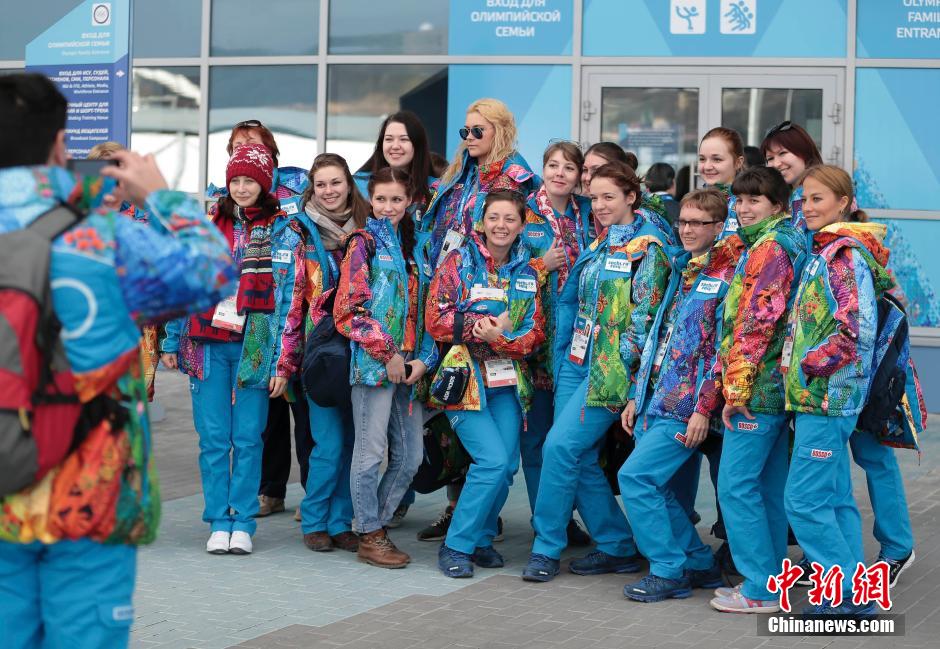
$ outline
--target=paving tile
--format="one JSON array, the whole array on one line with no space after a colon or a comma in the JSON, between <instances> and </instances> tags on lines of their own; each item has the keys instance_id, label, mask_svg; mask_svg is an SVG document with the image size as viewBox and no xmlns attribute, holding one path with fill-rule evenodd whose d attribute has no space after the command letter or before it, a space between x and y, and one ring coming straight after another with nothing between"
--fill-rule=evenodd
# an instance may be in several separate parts
<instances>
[{"instance_id":1,"label":"paving tile","mask_svg":"<svg viewBox=\"0 0 940 649\"><path fill-rule=\"evenodd\" d=\"M439 649L524 648L606 649L660 647L667 649L822 647L828 649L933 647L940 631L940 537L933 532L940 527L940 417L932 417L920 462L912 452L899 452L917 543L917 559L894 593L895 610L909 616L905 638L814 638L758 637L753 617L716 614L708 606L709 593L697 591L692 598L645 605L624 600L621 589L633 576L580 577L565 571L550 584L530 584L518 578L531 547L530 513L520 472L503 513L507 541L497 546L508 562L502 570L480 570L472 580L452 580L436 571L437 543L418 543L414 533L440 513L443 495L420 496L393 538L414 560L406 570L388 571L361 564L350 553L311 553L302 545L300 527L289 515L303 495L298 483L289 484L286 513L259 520L254 555L214 557L203 552L208 530L201 520L202 503L197 466L197 441L191 425L188 388L182 376L160 371L156 394L171 415L155 426L156 456L164 487L163 520L158 541L140 551L132 646L136 649L265 649L328 648ZM853 467L857 498L864 520L866 556L876 556L878 549L871 535L871 513L862 472ZM704 520L699 529L705 541L718 545L707 533L715 514L711 486L704 471L697 508ZM584 550L565 554L563 564Z\"/></svg>"}]
</instances>

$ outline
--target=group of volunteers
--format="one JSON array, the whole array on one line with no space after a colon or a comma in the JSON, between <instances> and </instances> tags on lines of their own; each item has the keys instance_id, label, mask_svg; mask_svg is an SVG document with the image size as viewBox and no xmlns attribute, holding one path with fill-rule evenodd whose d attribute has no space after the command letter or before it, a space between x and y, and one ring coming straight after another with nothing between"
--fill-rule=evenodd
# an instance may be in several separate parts
<instances>
[{"instance_id":1,"label":"group of volunteers","mask_svg":"<svg viewBox=\"0 0 940 649\"><path fill-rule=\"evenodd\" d=\"M241 121L230 133L224 188L212 188L208 216L190 196L168 190L153 160L110 146L92 152L115 161L100 177L79 177L65 171L65 100L44 76L8 75L0 81L0 234L31 230L54 240L51 253L52 301L83 416L65 460L36 471L34 482L3 494L0 519L0 625L16 647L79 632L96 646L126 646L137 545L153 539L159 515L146 412L156 358L189 376L210 554L250 554L258 517L283 508L284 476L266 474L268 446L291 449L281 423L292 411L305 495L298 511L305 546L314 551L347 550L373 566L403 569L412 559L388 537L413 501L412 483L425 457L425 421L440 411L471 461L464 475L447 486L448 509L418 539L439 540L438 567L447 577L472 577L476 568L502 568L500 513L521 463L535 538L521 578L544 583L557 576L565 547L594 543L594 550L568 564L576 575L649 573L624 587L624 596L643 603L690 596L695 588L716 589L710 605L723 612L766 613L780 610L767 578L779 573L790 543L802 546L800 586L834 567L842 568L847 595L863 555L861 520L853 495L848 453L865 472L875 518L874 533L892 585L914 560L914 542L895 447L913 447L927 415L900 326L905 323L888 266L885 230L856 207L850 174L823 162L811 136L797 124L782 122L759 145L766 164L745 168L743 139L728 127L712 128L699 145L698 173L706 185L674 200L668 165L656 165L644 181L637 176L638 160L615 143L549 142L538 175L516 150L517 128L507 105L489 97L470 104L452 162L435 169L424 128L414 113L398 112L383 120L373 155L354 175L342 156L322 152L308 170L280 166L273 133L258 120ZM714 553L697 533L695 504L703 455L715 488L723 555ZM311 394L304 364L339 340L340 353ZM854 604L850 594L837 603L828 598L811 612L871 616L873 604ZM4 406L2 425L30 424L29 414ZM744 581L726 588L724 575L732 565ZM70 205L82 222L62 220L60 202Z\"/></svg>"},{"instance_id":2,"label":"group of volunteers","mask_svg":"<svg viewBox=\"0 0 940 649\"><path fill-rule=\"evenodd\" d=\"M375 567L402 568L411 560L388 536L414 497L408 489L424 457L423 426L427 412L443 411L472 464L463 479L448 488L449 508L422 539L441 539L437 565L455 579L505 564L492 542L502 533L500 514L521 459L536 537L522 579L544 583L558 574L563 549L590 541L572 517L576 509L596 548L568 565L574 574L637 573L648 560L649 575L624 587L625 597L645 603L690 596L694 588L717 589L710 605L722 612L761 613L780 610L767 578L780 572L790 536L803 550L801 585L809 583L813 563L850 574L863 559L860 516L852 495L848 449L867 475L881 551L893 584L913 560L913 539L898 465L884 431L857 427L881 358L881 299L892 287L883 227L855 207L851 177L839 167L823 164L812 137L788 121L770 130L759 147L767 164L745 168L743 139L732 129L715 127L700 142L698 171L705 184L667 210L668 192L643 190L635 157L609 141L582 150L572 142L554 141L545 149L540 178L514 148L517 134L512 113L496 98L471 103L453 162L435 174L424 128L411 112L394 113L382 123L373 155L354 176L338 154L319 154L309 171L277 167L277 147L269 130L254 119L232 129L225 185L209 212L239 267L238 291L216 306L166 325L162 361L190 376L211 553L250 554L259 508L258 489L269 400L285 395L305 404L312 444L299 514L305 545L313 551L348 550ZM326 405L299 382L306 338L322 325L346 339L349 392ZM728 559L720 562L696 532L694 506L702 455L708 458ZM608 480L605 440L620 425L635 445L616 476L626 516ZM868 615L874 606L846 599L813 612ZM914 377L903 396L918 420L925 415ZM744 580L733 588L724 587L722 565L733 565ZM914 375L906 356L901 373Z\"/></svg>"}]
</instances>

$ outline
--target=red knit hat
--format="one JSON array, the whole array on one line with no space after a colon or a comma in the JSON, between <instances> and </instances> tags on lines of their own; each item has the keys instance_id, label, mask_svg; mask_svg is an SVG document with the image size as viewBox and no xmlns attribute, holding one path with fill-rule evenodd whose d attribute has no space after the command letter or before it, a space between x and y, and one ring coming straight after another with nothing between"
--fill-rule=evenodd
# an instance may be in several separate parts
<instances>
[{"instance_id":1,"label":"red knit hat","mask_svg":"<svg viewBox=\"0 0 940 649\"><path fill-rule=\"evenodd\" d=\"M261 186L263 195L270 192L273 179L273 160L267 148L261 144L249 143L236 148L228 162L226 170L226 188L230 184L232 179L239 176L246 176L254 180Z\"/></svg>"}]
</instances>

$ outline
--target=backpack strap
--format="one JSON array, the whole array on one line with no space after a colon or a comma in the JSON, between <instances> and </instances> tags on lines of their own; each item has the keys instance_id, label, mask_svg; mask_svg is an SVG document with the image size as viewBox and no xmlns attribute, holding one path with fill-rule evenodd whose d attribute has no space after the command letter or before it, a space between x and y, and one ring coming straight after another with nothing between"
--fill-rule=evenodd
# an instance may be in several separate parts
<instances>
[{"instance_id":1,"label":"backpack strap","mask_svg":"<svg viewBox=\"0 0 940 649\"><path fill-rule=\"evenodd\" d=\"M50 242L84 219L86 214L67 203L60 201L56 205L36 218L26 229L38 234Z\"/></svg>"}]
</instances>

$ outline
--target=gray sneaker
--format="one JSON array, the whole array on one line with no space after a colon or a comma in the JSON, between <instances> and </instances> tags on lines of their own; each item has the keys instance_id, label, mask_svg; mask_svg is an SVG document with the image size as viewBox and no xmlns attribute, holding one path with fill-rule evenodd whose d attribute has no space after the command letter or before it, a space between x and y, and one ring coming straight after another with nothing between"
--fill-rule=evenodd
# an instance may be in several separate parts
<instances>
[{"instance_id":1,"label":"gray sneaker","mask_svg":"<svg viewBox=\"0 0 940 649\"><path fill-rule=\"evenodd\" d=\"M400 526L409 509L409 505L404 504L400 504L396 509L386 527L393 529Z\"/></svg>"}]
</instances>

